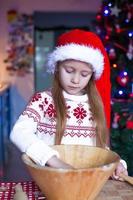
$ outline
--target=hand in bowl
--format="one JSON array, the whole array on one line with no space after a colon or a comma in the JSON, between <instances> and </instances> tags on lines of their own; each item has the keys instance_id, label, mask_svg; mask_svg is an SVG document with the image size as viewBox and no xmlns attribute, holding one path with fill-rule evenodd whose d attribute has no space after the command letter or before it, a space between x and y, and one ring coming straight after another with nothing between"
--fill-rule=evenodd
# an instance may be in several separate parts
<instances>
[{"instance_id":1,"label":"hand in bowl","mask_svg":"<svg viewBox=\"0 0 133 200\"><path fill-rule=\"evenodd\" d=\"M74 167L66 163L55 156L54 156L48 160L46 164L47 164L47 166L55 168L69 169L74 169Z\"/></svg>"}]
</instances>

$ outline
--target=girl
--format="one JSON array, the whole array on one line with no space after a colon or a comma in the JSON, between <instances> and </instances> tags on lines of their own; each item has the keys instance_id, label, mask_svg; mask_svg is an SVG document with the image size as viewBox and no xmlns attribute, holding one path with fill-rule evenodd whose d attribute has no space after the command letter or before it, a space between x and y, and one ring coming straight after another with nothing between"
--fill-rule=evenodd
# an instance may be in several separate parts
<instances>
[{"instance_id":1,"label":"girl","mask_svg":"<svg viewBox=\"0 0 133 200\"><path fill-rule=\"evenodd\" d=\"M110 80L109 63L107 55L101 40L94 33L78 29L74 29L61 35L58 40L56 48L48 57L48 71L54 73L54 80L52 89L34 95L24 111L17 121L11 133L10 137L12 141L21 151L25 153L38 164L44 166L46 165L57 168L73 168L69 165L60 160L58 153L50 147L50 145L59 144L77 144L93 146L107 147L108 143L108 129L110 121ZM125 161L121 161L114 175L114 178L118 179L121 172L127 174L127 171L123 164Z\"/></svg>"}]
</instances>

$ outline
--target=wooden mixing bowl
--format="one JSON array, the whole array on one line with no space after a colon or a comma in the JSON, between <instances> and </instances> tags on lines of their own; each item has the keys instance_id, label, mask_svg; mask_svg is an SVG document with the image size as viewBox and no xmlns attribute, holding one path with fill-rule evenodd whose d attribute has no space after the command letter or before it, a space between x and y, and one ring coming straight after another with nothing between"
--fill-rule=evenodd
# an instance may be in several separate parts
<instances>
[{"instance_id":1,"label":"wooden mixing bowl","mask_svg":"<svg viewBox=\"0 0 133 200\"><path fill-rule=\"evenodd\" d=\"M31 175L41 190L45 195L48 200L94 200L102 188L117 166L119 162L120 158L116 153L110 150L106 150L98 147L93 147L82 145L55 145L51 147L56 149L59 153L62 160L70 164L77 169L59 169L48 167L42 167L32 162L32 160L25 154L22 155L22 160L26 165Z\"/></svg>"}]
</instances>

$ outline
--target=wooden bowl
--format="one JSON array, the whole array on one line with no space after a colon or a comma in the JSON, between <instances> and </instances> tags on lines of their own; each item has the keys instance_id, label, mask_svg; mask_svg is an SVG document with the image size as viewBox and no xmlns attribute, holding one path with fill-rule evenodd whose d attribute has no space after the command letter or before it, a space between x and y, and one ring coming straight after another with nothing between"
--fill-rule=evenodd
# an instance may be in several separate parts
<instances>
[{"instance_id":1,"label":"wooden bowl","mask_svg":"<svg viewBox=\"0 0 133 200\"><path fill-rule=\"evenodd\" d=\"M59 169L48 167L43 167L39 166L32 162L32 160L25 154L23 154L22 158L28 169L31 175L41 190L45 195L48 200L91 200L95 199L98 194L119 163L120 158L115 152L97 147L93 147L82 145L55 145L51 147L55 149L59 152L61 159L75 167L77 169Z\"/></svg>"}]
</instances>

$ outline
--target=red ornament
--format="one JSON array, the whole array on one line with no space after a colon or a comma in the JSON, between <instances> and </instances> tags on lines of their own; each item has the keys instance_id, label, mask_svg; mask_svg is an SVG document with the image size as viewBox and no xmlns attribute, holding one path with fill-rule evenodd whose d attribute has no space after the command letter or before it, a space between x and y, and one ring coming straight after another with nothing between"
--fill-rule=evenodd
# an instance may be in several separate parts
<instances>
[{"instance_id":1,"label":"red ornament","mask_svg":"<svg viewBox=\"0 0 133 200\"><path fill-rule=\"evenodd\" d=\"M106 35L105 38L106 42L107 41L110 39L109 35Z\"/></svg>"},{"instance_id":2,"label":"red ornament","mask_svg":"<svg viewBox=\"0 0 133 200\"><path fill-rule=\"evenodd\" d=\"M129 80L129 78L127 74L125 75L124 76L124 72L120 73L121 74L117 77L117 81L120 86L125 87L127 84Z\"/></svg>"},{"instance_id":3,"label":"red ornament","mask_svg":"<svg viewBox=\"0 0 133 200\"><path fill-rule=\"evenodd\" d=\"M132 129L133 131L133 120L130 120L126 122L126 128L128 129Z\"/></svg>"},{"instance_id":4,"label":"red ornament","mask_svg":"<svg viewBox=\"0 0 133 200\"><path fill-rule=\"evenodd\" d=\"M96 21L101 21L102 19L102 18L101 14L97 14L96 19L98 20Z\"/></svg>"},{"instance_id":5,"label":"red ornament","mask_svg":"<svg viewBox=\"0 0 133 200\"><path fill-rule=\"evenodd\" d=\"M109 53L109 57L112 61L113 60L116 58L116 53L114 48L112 48L110 49L108 55Z\"/></svg>"}]
</instances>

